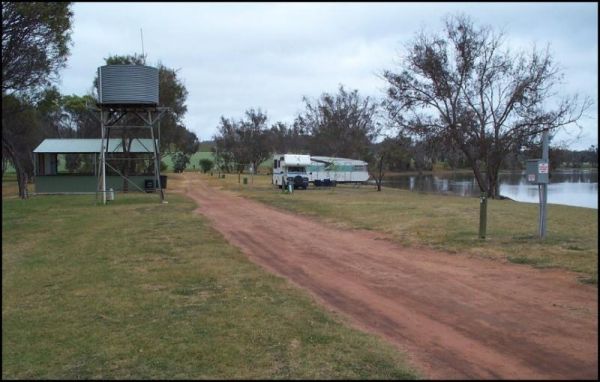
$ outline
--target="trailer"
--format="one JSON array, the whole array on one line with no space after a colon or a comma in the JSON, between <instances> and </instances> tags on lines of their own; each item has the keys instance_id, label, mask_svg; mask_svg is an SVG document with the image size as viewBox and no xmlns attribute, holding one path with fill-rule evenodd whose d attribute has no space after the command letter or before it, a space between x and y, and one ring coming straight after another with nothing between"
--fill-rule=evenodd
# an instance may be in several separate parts
<instances>
[{"instance_id":1,"label":"trailer","mask_svg":"<svg viewBox=\"0 0 600 382\"><path fill-rule=\"evenodd\" d=\"M311 156L311 163L307 168L309 181L316 185L332 183L359 183L366 182L370 176L368 172L368 163L364 161L345 158L320 156Z\"/></svg>"},{"instance_id":2,"label":"trailer","mask_svg":"<svg viewBox=\"0 0 600 382\"><path fill-rule=\"evenodd\" d=\"M293 184L294 188L300 188L307 189L308 183L312 183L316 186L334 186L338 183L362 183L367 181L370 176L368 172L368 164L364 161L345 158L321 156L315 156L296 154L275 154L273 157L273 172L272 183L280 188L287 188L289 184Z\"/></svg>"}]
</instances>

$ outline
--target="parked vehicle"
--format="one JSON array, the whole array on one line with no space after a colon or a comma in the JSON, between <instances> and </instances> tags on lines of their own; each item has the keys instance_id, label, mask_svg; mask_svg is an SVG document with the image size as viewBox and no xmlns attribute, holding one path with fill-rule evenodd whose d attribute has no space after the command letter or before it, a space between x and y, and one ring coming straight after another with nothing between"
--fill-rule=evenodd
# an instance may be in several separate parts
<instances>
[{"instance_id":1,"label":"parked vehicle","mask_svg":"<svg viewBox=\"0 0 600 382\"><path fill-rule=\"evenodd\" d=\"M367 162L358 160L334 157L302 155L298 154L275 154L273 158L273 176L272 183L280 188L293 184L294 188L301 188L306 189L310 181L316 186L334 186L338 183L359 183L366 182L369 178Z\"/></svg>"},{"instance_id":2,"label":"parked vehicle","mask_svg":"<svg viewBox=\"0 0 600 382\"><path fill-rule=\"evenodd\" d=\"M365 182L369 179L368 166L367 162L359 160L335 157L317 156L311 156L311 164L307 169L309 176L309 181L317 186L322 185L334 185L337 183L358 183Z\"/></svg>"},{"instance_id":3,"label":"parked vehicle","mask_svg":"<svg viewBox=\"0 0 600 382\"><path fill-rule=\"evenodd\" d=\"M305 189L308 187L309 179L306 169L311 163L309 155L289 154L275 154L273 158L273 171L272 182L280 188L286 188L292 184L294 189L301 188Z\"/></svg>"}]
</instances>

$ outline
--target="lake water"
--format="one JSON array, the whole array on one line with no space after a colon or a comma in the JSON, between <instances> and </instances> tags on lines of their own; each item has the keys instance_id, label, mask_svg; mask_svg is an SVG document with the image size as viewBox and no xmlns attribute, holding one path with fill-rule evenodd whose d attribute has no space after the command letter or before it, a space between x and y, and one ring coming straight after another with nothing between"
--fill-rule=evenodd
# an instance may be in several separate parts
<instances>
[{"instance_id":1,"label":"lake water","mask_svg":"<svg viewBox=\"0 0 600 382\"><path fill-rule=\"evenodd\" d=\"M584 207L598 209L598 172L594 170L567 170L552 172L550 182L548 186L548 203ZM476 181L474 175L465 173L461 174L450 174L439 175L401 175L384 177L383 184L385 186L405 189L422 192L436 192L479 197L480 191ZM500 173L500 194L517 201L532 203L539 203L538 185L527 183L524 173Z\"/></svg>"}]
</instances>

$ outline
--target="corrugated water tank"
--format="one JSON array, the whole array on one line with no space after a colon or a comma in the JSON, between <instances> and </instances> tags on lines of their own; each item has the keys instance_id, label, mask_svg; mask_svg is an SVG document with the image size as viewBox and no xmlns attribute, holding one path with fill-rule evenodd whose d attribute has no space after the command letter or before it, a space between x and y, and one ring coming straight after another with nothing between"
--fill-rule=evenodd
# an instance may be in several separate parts
<instances>
[{"instance_id":1,"label":"corrugated water tank","mask_svg":"<svg viewBox=\"0 0 600 382\"><path fill-rule=\"evenodd\" d=\"M159 100L159 74L158 69L153 67L140 65L106 65L98 68L98 79L99 83L98 90L100 104L115 105L119 104L134 105L157 105Z\"/></svg>"}]
</instances>

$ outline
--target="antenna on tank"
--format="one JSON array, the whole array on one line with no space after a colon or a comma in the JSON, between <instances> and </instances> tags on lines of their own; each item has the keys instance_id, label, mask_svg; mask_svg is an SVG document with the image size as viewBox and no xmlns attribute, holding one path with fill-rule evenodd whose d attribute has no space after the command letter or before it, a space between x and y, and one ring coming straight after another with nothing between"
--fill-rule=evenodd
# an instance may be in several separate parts
<instances>
[{"instance_id":1,"label":"antenna on tank","mask_svg":"<svg viewBox=\"0 0 600 382\"><path fill-rule=\"evenodd\" d=\"M144 48L143 35L143 31L141 27L140 30L141 36L142 52L142 56L143 64L145 64L145 57Z\"/></svg>"}]
</instances>

